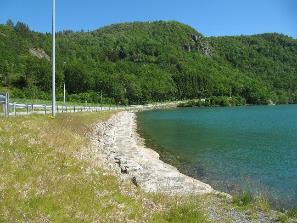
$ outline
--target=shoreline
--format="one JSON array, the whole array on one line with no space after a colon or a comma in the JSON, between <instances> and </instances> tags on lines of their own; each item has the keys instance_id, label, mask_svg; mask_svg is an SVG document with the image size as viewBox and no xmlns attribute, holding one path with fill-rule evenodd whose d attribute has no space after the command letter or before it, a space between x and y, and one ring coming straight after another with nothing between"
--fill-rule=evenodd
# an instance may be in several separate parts
<instances>
[{"instance_id":1,"label":"shoreline","mask_svg":"<svg viewBox=\"0 0 297 223\"><path fill-rule=\"evenodd\" d=\"M104 165L106 167L113 170L121 179L130 179L135 185L139 185L145 192L157 192L176 195L187 195L215 193L219 193L231 197L230 195L225 193L216 191L209 185L179 172L177 168L160 160L157 152L152 149L145 146L145 140L141 137L137 131L137 118L135 112L124 111L116 114L106 121L95 125L94 130L95 135L92 138L92 142L93 146Z\"/></svg>"},{"instance_id":2,"label":"shoreline","mask_svg":"<svg viewBox=\"0 0 297 223\"><path fill-rule=\"evenodd\" d=\"M263 194L255 192L254 193L248 190L244 190L244 187L241 187L240 184L228 184L234 186L235 190L225 190L219 187L223 184L215 184L215 181L209 181L205 180L204 183L211 185L214 189L220 193L225 194L229 197L235 197L240 196L245 192L249 193L251 197L260 198L266 199L269 204L273 210L296 210L296 206L288 201L291 200L284 200L280 197L276 198L269 194L272 194L272 188L267 194L267 188L266 194ZM181 155L176 155L165 148L157 144L159 143L153 141L155 140L151 140L150 137L143 133L141 128L142 127L138 128L138 133L142 139L144 138L146 146L156 151L160 154L160 158L162 161L174 166L177 167L180 172L199 181L204 176L198 175L191 175L190 169L184 168L184 161ZM209 107L194 107L188 108L185 107L177 109L192 109L211 108ZM264 188L265 185L259 183L258 186ZM264 106L267 107L267 105L255 105L260 107ZM277 105L273 107L282 106L288 106L286 105ZM224 186L227 181L222 181ZM238 107L243 107L242 105Z\"/></svg>"},{"instance_id":3,"label":"shoreline","mask_svg":"<svg viewBox=\"0 0 297 223\"><path fill-rule=\"evenodd\" d=\"M81 155L85 155L91 162L95 166L105 169L107 175L111 174L117 176L121 183L128 182L135 185L135 189L138 188L147 193L162 194L171 196L182 197L186 199L201 195L201 199L210 198L210 200L205 200L202 202L211 202L205 207L205 211L209 214L211 220L223 222L227 219L233 219L232 222L277 222L280 217L288 217L286 215L272 209L265 203L265 200L259 200L260 203L254 203L243 205L239 199L239 203L233 204L233 197L227 193L215 190L209 185L182 173L175 167L160 160L159 155L156 151L145 146L145 139L141 137L137 131L137 118L135 112L129 111L122 111L113 115L106 121L94 124L91 135L91 145L88 152L86 149ZM256 219L251 221L251 215ZM242 212L237 208L243 208ZM288 218L289 222L295 222Z\"/></svg>"}]
</instances>

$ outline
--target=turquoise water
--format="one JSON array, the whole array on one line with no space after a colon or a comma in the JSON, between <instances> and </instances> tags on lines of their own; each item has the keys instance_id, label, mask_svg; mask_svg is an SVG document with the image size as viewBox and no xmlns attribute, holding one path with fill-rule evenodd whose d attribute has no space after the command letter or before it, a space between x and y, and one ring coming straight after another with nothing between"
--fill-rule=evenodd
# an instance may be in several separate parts
<instances>
[{"instance_id":1,"label":"turquoise water","mask_svg":"<svg viewBox=\"0 0 297 223\"><path fill-rule=\"evenodd\" d=\"M211 185L215 188L232 194L242 191L249 191L255 194L261 194L269 198L274 206L288 208L297 206L297 105L285 105L281 106L261 106L218 108L185 108L181 109L146 111L138 114L139 132L157 148L173 154L181 161L184 167L182 171Z\"/></svg>"}]
</instances>

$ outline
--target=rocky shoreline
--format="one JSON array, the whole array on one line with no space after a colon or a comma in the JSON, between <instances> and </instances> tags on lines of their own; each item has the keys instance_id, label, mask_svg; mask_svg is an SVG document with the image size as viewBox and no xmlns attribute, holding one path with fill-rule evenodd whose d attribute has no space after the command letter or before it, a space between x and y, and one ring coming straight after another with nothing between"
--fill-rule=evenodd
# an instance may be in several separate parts
<instances>
[{"instance_id":1,"label":"rocky shoreline","mask_svg":"<svg viewBox=\"0 0 297 223\"><path fill-rule=\"evenodd\" d=\"M180 195L191 194L219 193L217 191L213 190L211 186L193 178L187 176L181 173L174 167L165 163L159 159L159 154L153 150L148 148L144 144L144 140L138 135L137 131L136 114L133 112L124 111L116 114L105 122L96 124L94 127L94 134L92 137L92 142L93 154L97 153L97 154L103 162L103 166L107 166L123 179L131 179L134 184L141 187L145 192L159 192L169 194L176 194Z\"/></svg>"},{"instance_id":2,"label":"rocky shoreline","mask_svg":"<svg viewBox=\"0 0 297 223\"><path fill-rule=\"evenodd\" d=\"M137 187L139 187L146 192L161 193L171 195L201 195L206 194L223 195L221 196L211 196L215 199L206 206L211 220L217 222L224 222L228 219L232 222L247 223L252 222L256 223L269 222L279 222L279 217L281 213L272 210L266 213L257 208L253 214L248 211L239 211L232 206L228 208L224 207L224 203L229 206L232 197L228 194L214 190L211 186L200 181L180 173L178 169L166 163L159 159L159 154L153 150L145 146L144 139L140 137L137 131L137 125L136 114L132 111L123 111L115 114L107 121L98 123L92 126L92 133L89 138L91 139L91 146L80 155L80 158L87 158L93 165L107 170L107 174L114 174L124 181L131 181ZM293 219L287 222L295 222Z\"/></svg>"}]
</instances>

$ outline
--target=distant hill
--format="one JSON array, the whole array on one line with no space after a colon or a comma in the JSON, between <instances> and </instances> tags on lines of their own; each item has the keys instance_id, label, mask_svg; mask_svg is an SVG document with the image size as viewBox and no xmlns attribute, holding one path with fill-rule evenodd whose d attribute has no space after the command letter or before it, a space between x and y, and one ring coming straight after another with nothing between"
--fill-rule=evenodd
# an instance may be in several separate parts
<instances>
[{"instance_id":1,"label":"distant hill","mask_svg":"<svg viewBox=\"0 0 297 223\"><path fill-rule=\"evenodd\" d=\"M62 97L62 84L66 82L68 99L81 101L100 102L101 91L105 102L128 103L134 104L158 101L182 99L201 98L212 96L232 96L243 97L249 104L266 104L271 100L278 103L297 103L297 40L281 34L272 33L248 36L220 37L205 37L194 29L186 25L173 21L168 22L159 21L155 22L139 22L110 25L91 32L78 32L66 31L57 33L57 79L58 97ZM0 26L0 90L8 89L14 97L40 98L45 99L50 98L51 82L51 35L31 31L28 26L20 22L13 24L9 22Z\"/></svg>"}]
</instances>

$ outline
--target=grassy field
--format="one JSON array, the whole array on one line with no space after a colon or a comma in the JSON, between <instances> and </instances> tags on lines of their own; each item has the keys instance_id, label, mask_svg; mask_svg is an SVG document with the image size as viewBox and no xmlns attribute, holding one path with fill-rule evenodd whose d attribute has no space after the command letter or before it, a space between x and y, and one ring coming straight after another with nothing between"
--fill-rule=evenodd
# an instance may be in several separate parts
<instances>
[{"instance_id":1,"label":"grassy field","mask_svg":"<svg viewBox=\"0 0 297 223\"><path fill-rule=\"evenodd\" d=\"M180 219L185 212L189 218L201 219L201 222L205 222L205 215L198 207L192 208L189 203L182 205L182 209L177 208L178 199L169 199L165 197L145 194L129 182L121 182L114 176L99 168L95 168L86 160L76 158L78 154L90 145L86 136L92 123L105 120L113 113L110 112L94 113L61 114L54 118L39 115L9 118L0 118L0 222L124 222L132 221L137 222L149 221L154 222L170 222L175 219Z\"/></svg>"},{"instance_id":2,"label":"grassy field","mask_svg":"<svg viewBox=\"0 0 297 223\"><path fill-rule=\"evenodd\" d=\"M130 181L121 181L113 174L102 168L92 165L91 159L78 156L90 146L88 135L92 129L92 123L103 121L110 117L113 113L109 112L60 114L55 118L42 115L37 115L8 118L0 118L0 222L156 222L201 222L205 223L209 222L209 208L215 208L220 220L214 222L232 222L229 215L224 214L235 208L245 212L259 208L252 205L246 205L247 208L242 208L221 196L213 195L183 197L144 193L139 187L135 187ZM240 198L237 202L241 205Z\"/></svg>"}]
</instances>

